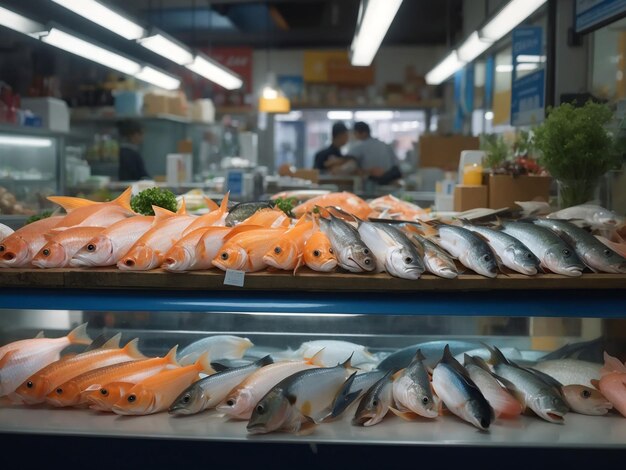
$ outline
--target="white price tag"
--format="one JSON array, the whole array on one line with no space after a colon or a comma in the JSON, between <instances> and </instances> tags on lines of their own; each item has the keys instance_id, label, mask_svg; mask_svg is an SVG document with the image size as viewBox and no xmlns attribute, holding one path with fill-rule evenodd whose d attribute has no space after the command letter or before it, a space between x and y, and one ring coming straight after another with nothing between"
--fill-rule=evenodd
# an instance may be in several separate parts
<instances>
[{"instance_id":1,"label":"white price tag","mask_svg":"<svg viewBox=\"0 0 626 470\"><path fill-rule=\"evenodd\" d=\"M239 287L243 287L244 285L245 272L243 271L227 269L225 275L224 281L224 285L227 285Z\"/></svg>"}]
</instances>

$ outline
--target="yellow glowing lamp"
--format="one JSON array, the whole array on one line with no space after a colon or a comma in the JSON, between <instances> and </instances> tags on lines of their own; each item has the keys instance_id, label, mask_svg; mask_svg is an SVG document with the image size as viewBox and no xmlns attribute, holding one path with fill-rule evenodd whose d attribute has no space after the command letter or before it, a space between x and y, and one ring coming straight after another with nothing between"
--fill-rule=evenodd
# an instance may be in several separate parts
<instances>
[{"instance_id":1,"label":"yellow glowing lamp","mask_svg":"<svg viewBox=\"0 0 626 470\"><path fill-rule=\"evenodd\" d=\"M290 100L281 93L277 89L270 86L263 87L262 96L259 99L259 111L267 113L287 113L291 111Z\"/></svg>"}]
</instances>

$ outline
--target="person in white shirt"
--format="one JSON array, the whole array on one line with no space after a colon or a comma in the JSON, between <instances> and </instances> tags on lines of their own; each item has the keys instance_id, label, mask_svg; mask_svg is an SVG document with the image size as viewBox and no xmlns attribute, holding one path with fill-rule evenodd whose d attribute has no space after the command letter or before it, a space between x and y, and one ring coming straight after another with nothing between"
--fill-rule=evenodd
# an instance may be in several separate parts
<instances>
[{"instance_id":1,"label":"person in white shirt","mask_svg":"<svg viewBox=\"0 0 626 470\"><path fill-rule=\"evenodd\" d=\"M371 136L371 131L369 125L364 122L355 122L353 129L353 134L357 141L350 149L348 154L356 159L359 165L362 174L372 180L379 184L388 184L398 179L402 176L400 171L395 161L396 159L395 154L391 146Z\"/></svg>"}]
</instances>

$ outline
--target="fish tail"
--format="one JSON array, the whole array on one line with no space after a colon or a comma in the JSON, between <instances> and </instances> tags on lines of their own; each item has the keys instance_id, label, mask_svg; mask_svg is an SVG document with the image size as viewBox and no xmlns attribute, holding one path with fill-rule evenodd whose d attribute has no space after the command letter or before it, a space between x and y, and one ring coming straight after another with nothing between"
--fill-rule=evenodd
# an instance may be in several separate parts
<instances>
[{"instance_id":1,"label":"fish tail","mask_svg":"<svg viewBox=\"0 0 626 470\"><path fill-rule=\"evenodd\" d=\"M69 214L74 210L79 208L88 206L98 204L97 202L86 199L74 197L64 196L50 196L46 198L52 202L60 206Z\"/></svg>"},{"instance_id":2,"label":"fish tail","mask_svg":"<svg viewBox=\"0 0 626 470\"><path fill-rule=\"evenodd\" d=\"M209 353L208 351L201 355L195 363L195 365L199 370L200 372L204 372L210 375L214 374L216 372L212 366Z\"/></svg>"},{"instance_id":3,"label":"fish tail","mask_svg":"<svg viewBox=\"0 0 626 470\"><path fill-rule=\"evenodd\" d=\"M167 354L164 359L170 364L177 366L181 366L180 365L177 359L177 355L178 345L175 345L175 346L171 348Z\"/></svg>"},{"instance_id":4,"label":"fish tail","mask_svg":"<svg viewBox=\"0 0 626 470\"><path fill-rule=\"evenodd\" d=\"M132 187L128 187L122 194L112 201L112 203L116 204L130 212L134 213L131 207L130 203L132 195Z\"/></svg>"},{"instance_id":5,"label":"fish tail","mask_svg":"<svg viewBox=\"0 0 626 470\"><path fill-rule=\"evenodd\" d=\"M186 202L184 198L182 198L181 204L177 211L176 210L176 215L187 215L187 213Z\"/></svg>"},{"instance_id":6,"label":"fish tail","mask_svg":"<svg viewBox=\"0 0 626 470\"><path fill-rule=\"evenodd\" d=\"M117 333L117 334L103 344L101 348L104 349L118 349L120 345L120 342L122 334L121 333Z\"/></svg>"},{"instance_id":7,"label":"fish tail","mask_svg":"<svg viewBox=\"0 0 626 470\"><path fill-rule=\"evenodd\" d=\"M90 345L92 342L92 340L87 333L87 323L83 323L71 331L67 336L67 337L71 344L79 344Z\"/></svg>"},{"instance_id":8,"label":"fish tail","mask_svg":"<svg viewBox=\"0 0 626 470\"><path fill-rule=\"evenodd\" d=\"M139 351L138 346L139 338L135 338L126 344L124 348L125 352L130 356L137 359L143 359L146 357Z\"/></svg>"}]
</instances>

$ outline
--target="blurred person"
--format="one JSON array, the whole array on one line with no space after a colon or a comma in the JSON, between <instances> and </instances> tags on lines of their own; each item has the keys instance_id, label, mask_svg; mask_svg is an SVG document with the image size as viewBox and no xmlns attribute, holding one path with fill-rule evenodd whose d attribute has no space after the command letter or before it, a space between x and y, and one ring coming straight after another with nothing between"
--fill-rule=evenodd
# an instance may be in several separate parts
<instances>
[{"instance_id":1,"label":"blurred person","mask_svg":"<svg viewBox=\"0 0 626 470\"><path fill-rule=\"evenodd\" d=\"M369 179L379 184L388 184L402 177L399 167L395 163L396 158L393 148L389 145L371 136L371 131L369 125L361 121L354 123L353 132L356 141L349 150L349 154L356 159L363 175Z\"/></svg>"},{"instance_id":2,"label":"blurred person","mask_svg":"<svg viewBox=\"0 0 626 470\"><path fill-rule=\"evenodd\" d=\"M151 179L146 169L144 161L140 152L139 147L143 140L144 135L142 125L136 121L128 120L117 122L117 126L120 137L118 180L123 181L134 181L142 179Z\"/></svg>"},{"instance_id":3,"label":"blurred person","mask_svg":"<svg viewBox=\"0 0 626 470\"><path fill-rule=\"evenodd\" d=\"M330 146L320 151L315 155L314 168L319 170L323 173L329 173L335 175L352 175L357 173L358 165L354 158L342 155L341 147L345 146L349 139L349 131L343 122L338 122L332 125L332 142Z\"/></svg>"}]
</instances>

